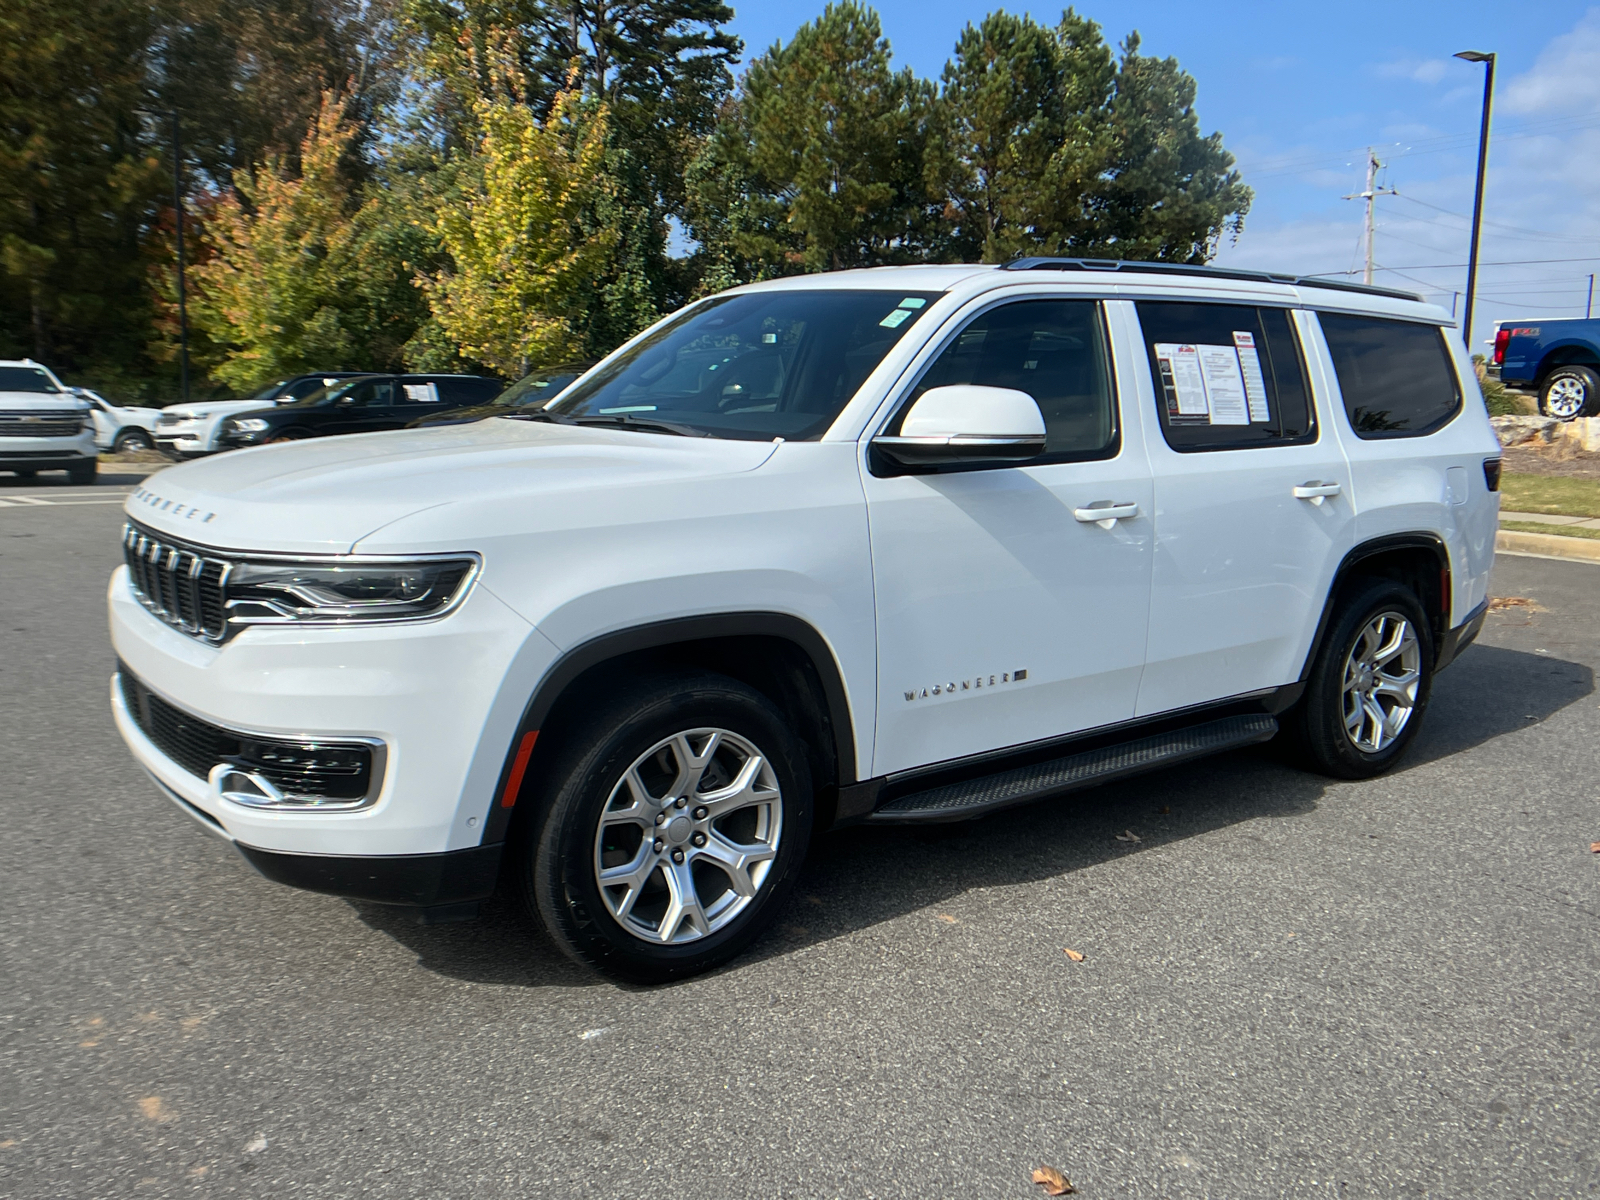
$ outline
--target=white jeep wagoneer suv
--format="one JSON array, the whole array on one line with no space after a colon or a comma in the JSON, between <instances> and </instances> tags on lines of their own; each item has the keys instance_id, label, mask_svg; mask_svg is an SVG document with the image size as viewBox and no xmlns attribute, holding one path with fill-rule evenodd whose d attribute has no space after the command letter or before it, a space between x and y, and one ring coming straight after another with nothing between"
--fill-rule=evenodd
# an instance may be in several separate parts
<instances>
[{"instance_id":1,"label":"white jeep wagoneer suv","mask_svg":"<svg viewBox=\"0 0 1600 1200\"><path fill-rule=\"evenodd\" d=\"M349 897L419 907L428 921L469 916L504 878L574 957L621 977L653 981L705 969L745 947L784 905L813 833L848 823L949 822L1281 735L1314 770L1353 779L1389 769L1418 732L1433 679L1479 632L1497 522L1498 448L1460 339L1446 314L1405 294L1271 274L1162 265L1025 258L999 267L923 266L816 275L745 286L691 305L617 350L546 407L459 426L264 447L167 470L134 495L109 601L118 666L110 699L121 734L161 789L275 880Z\"/></svg>"}]
</instances>

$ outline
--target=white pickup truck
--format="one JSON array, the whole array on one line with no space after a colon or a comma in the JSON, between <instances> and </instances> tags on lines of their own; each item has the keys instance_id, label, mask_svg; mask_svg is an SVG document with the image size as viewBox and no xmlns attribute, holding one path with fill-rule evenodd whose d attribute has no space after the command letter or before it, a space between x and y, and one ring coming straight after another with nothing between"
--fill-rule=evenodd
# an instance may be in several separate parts
<instances>
[{"instance_id":1,"label":"white pickup truck","mask_svg":"<svg viewBox=\"0 0 1600 1200\"><path fill-rule=\"evenodd\" d=\"M47 367L28 359L0 361L0 471L9 471L22 478L31 478L41 471L65 470L72 484L89 484L96 479L98 458L90 403L65 386Z\"/></svg>"}]
</instances>

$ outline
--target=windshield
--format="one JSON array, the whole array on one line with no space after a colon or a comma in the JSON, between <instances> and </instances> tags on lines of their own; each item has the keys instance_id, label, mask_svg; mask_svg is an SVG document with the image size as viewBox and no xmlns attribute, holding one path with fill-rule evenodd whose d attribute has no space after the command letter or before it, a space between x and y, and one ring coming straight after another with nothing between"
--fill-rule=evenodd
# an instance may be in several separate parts
<instances>
[{"instance_id":1,"label":"windshield","mask_svg":"<svg viewBox=\"0 0 1600 1200\"><path fill-rule=\"evenodd\" d=\"M341 396L372 377L362 377L357 379L336 380L329 384L317 387L308 393L297 399L285 399L279 402L279 407L306 408L320 406L324 404L337 401Z\"/></svg>"},{"instance_id":2,"label":"windshield","mask_svg":"<svg viewBox=\"0 0 1600 1200\"><path fill-rule=\"evenodd\" d=\"M637 419L642 429L652 420L667 421L719 437L766 440L776 436L799 440L819 437L883 357L938 294L853 290L797 290L760 292L716 298L681 313L556 400L546 411L574 419Z\"/></svg>"},{"instance_id":3,"label":"windshield","mask_svg":"<svg viewBox=\"0 0 1600 1200\"><path fill-rule=\"evenodd\" d=\"M543 406L558 395L593 364L587 363L559 366L531 374L511 385L493 399L492 404L497 407Z\"/></svg>"},{"instance_id":4,"label":"windshield","mask_svg":"<svg viewBox=\"0 0 1600 1200\"><path fill-rule=\"evenodd\" d=\"M0 391L23 392L49 394L61 394L61 390L46 371L38 367L6 366L0 368Z\"/></svg>"},{"instance_id":5,"label":"windshield","mask_svg":"<svg viewBox=\"0 0 1600 1200\"><path fill-rule=\"evenodd\" d=\"M282 380L268 386L247 400L265 402L276 399L288 381Z\"/></svg>"}]
</instances>

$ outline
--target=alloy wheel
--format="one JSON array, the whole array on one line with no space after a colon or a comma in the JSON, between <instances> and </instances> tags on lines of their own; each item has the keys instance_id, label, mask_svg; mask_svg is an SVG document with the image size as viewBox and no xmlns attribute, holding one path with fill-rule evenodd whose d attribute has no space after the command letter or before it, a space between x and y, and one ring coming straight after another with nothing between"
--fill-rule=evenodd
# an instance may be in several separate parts
<instances>
[{"instance_id":1,"label":"alloy wheel","mask_svg":"<svg viewBox=\"0 0 1600 1200\"><path fill-rule=\"evenodd\" d=\"M1368 754L1380 753L1398 738L1415 710L1421 678L1421 645L1410 620L1398 612L1386 611L1373 617L1355 640L1344 665L1342 691L1344 724L1347 736L1357 749Z\"/></svg>"},{"instance_id":2,"label":"alloy wheel","mask_svg":"<svg viewBox=\"0 0 1600 1200\"><path fill-rule=\"evenodd\" d=\"M672 734L639 756L615 784L601 813L594 843L594 875L608 912L626 932L649 943L678 944L709 936L735 920L755 899L768 879L782 832L783 803L777 777L767 756L747 739L726 729L698 728Z\"/></svg>"},{"instance_id":3,"label":"alloy wheel","mask_svg":"<svg viewBox=\"0 0 1600 1200\"><path fill-rule=\"evenodd\" d=\"M1586 388L1583 380L1567 374L1555 380L1550 385L1545 399L1549 415L1566 420L1575 418L1583 412L1586 402Z\"/></svg>"}]
</instances>

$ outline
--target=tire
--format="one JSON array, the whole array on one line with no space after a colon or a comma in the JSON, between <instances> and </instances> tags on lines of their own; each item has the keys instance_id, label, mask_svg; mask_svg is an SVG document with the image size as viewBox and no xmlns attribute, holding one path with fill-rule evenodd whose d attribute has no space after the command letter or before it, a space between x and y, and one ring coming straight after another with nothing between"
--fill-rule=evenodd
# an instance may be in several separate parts
<instances>
[{"instance_id":1,"label":"tire","mask_svg":"<svg viewBox=\"0 0 1600 1200\"><path fill-rule=\"evenodd\" d=\"M147 431L141 428L133 428L120 431L114 440L113 447L113 452L119 453L133 451L141 451L153 449L155 445L154 440Z\"/></svg>"},{"instance_id":2,"label":"tire","mask_svg":"<svg viewBox=\"0 0 1600 1200\"><path fill-rule=\"evenodd\" d=\"M73 485L92 485L96 482L98 463L98 459L90 459L68 466L67 472L69 483Z\"/></svg>"},{"instance_id":3,"label":"tire","mask_svg":"<svg viewBox=\"0 0 1600 1200\"><path fill-rule=\"evenodd\" d=\"M585 718L552 731L562 744L546 775L551 781L537 830L516 843L523 898L567 955L610 976L636 983L660 983L709 970L741 952L759 936L782 908L805 857L813 814L812 785L805 752L771 700L735 680L708 672L648 678ZM598 873L629 866L629 878L603 887ZM725 792L723 806L694 802ZM748 784L736 792L732 786L748 775Z\"/></svg>"},{"instance_id":4,"label":"tire","mask_svg":"<svg viewBox=\"0 0 1600 1200\"><path fill-rule=\"evenodd\" d=\"M34 479L37 475L37 471L33 469L18 469L13 472L16 477L20 479Z\"/></svg>"},{"instance_id":5,"label":"tire","mask_svg":"<svg viewBox=\"0 0 1600 1200\"><path fill-rule=\"evenodd\" d=\"M1419 602L1409 589L1391 580L1372 580L1359 587L1338 607L1312 668L1304 697L1289 721L1291 737L1305 766L1335 778L1358 779L1374 777L1396 765L1419 730L1431 691L1434 650L1431 629ZM1378 662L1386 647L1394 647L1388 658Z\"/></svg>"},{"instance_id":6,"label":"tire","mask_svg":"<svg viewBox=\"0 0 1600 1200\"><path fill-rule=\"evenodd\" d=\"M1540 386L1539 411L1543 415L1565 420L1600 415L1600 376L1593 368L1579 365L1559 366L1547 376Z\"/></svg>"}]
</instances>

